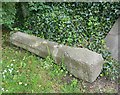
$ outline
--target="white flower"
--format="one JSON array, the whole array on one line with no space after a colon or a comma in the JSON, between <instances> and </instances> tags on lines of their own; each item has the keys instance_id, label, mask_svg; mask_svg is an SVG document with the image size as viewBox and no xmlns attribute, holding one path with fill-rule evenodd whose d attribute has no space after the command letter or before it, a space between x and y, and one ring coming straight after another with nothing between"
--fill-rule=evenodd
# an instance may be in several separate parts
<instances>
[{"instance_id":1,"label":"white flower","mask_svg":"<svg viewBox=\"0 0 120 95\"><path fill-rule=\"evenodd\" d=\"M8 69L11 74L12 72L12 70L10 69Z\"/></svg>"},{"instance_id":2,"label":"white flower","mask_svg":"<svg viewBox=\"0 0 120 95\"><path fill-rule=\"evenodd\" d=\"M15 71L18 72L19 72L19 70Z\"/></svg>"},{"instance_id":3,"label":"white flower","mask_svg":"<svg viewBox=\"0 0 120 95\"><path fill-rule=\"evenodd\" d=\"M24 85L27 86L27 84Z\"/></svg>"},{"instance_id":4,"label":"white flower","mask_svg":"<svg viewBox=\"0 0 120 95\"><path fill-rule=\"evenodd\" d=\"M10 65L13 66L13 64Z\"/></svg>"},{"instance_id":5,"label":"white flower","mask_svg":"<svg viewBox=\"0 0 120 95\"><path fill-rule=\"evenodd\" d=\"M2 72L3 76L5 72Z\"/></svg>"},{"instance_id":6,"label":"white flower","mask_svg":"<svg viewBox=\"0 0 120 95\"><path fill-rule=\"evenodd\" d=\"M13 70L13 68L10 69Z\"/></svg>"},{"instance_id":7,"label":"white flower","mask_svg":"<svg viewBox=\"0 0 120 95\"><path fill-rule=\"evenodd\" d=\"M6 71L8 70L4 70L4 73L8 72Z\"/></svg>"},{"instance_id":8,"label":"white flower","mask_svg":"<svg viewBox=\"0 0 120 95\"><path fill-rule=\"evenodd\" d=\"M19 85L23 84L21 83L23 82L19 82Z\"/></svg>"},{"instance_id":9,"label":"white flower","mask_svg":"<svg viewBox=\"0 0 120 95\"><path fill-rule=\"evenodd\" d=\"M38 86L41 87L41 85Z\"/></svg>"},{"instance_id":10,"label":"white flower","mask_svg":"<svg viewBox=\"0 0 120 95\"><path fill-rule=\"evenodd\" d=\"M8 90L5 91L8 92Z\"/></svg>"},{"instance_id":11,"label":"white flower","mask_svg":"<svg viewBox=\"0 0 120 95\"><path fill-rule=\"evenodd\" d=\"M4 88L2 88L2 91L4 91Z\"/></svg>"},{"instance_id":12,"label":"white flower","mask_svg":"<svg viewBox=\"0 0 120 95\"><path fill-rule=\"evenodd\" d=\"M5 78L5 75L3 75L3 78Z\"/></svg>"},{"instance_id":13,"label":"white flower","mask_svg":"<svg viewBox=\"0 0 120 95\"><path fill-rule=\"evenodd\" d=\"M15 61L14 59L13 61Z\"/></svg>"}]
</instances>

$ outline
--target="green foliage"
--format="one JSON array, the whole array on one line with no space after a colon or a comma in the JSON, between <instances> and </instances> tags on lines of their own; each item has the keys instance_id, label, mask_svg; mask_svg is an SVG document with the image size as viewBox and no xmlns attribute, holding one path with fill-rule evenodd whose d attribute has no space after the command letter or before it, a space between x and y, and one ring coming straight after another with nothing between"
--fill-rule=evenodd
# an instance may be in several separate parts
<instances>
[{"instance_id":1,"label":"green foliage","mask_svg":"<svg viewBox=\"0 0 120 95\"><path fill-rule=\"evenodd\" d=\"M3 19L0 20L0 24L2 24L6 26L11 29L12 29L14 23L15 17L16 12L15 3L11 2L2 2L2 6L1 17Z\"/></svg>"},{"instance_id":2,"label":"green foliage","mask_svg":"<svg viewBox=\"0 0 120 95\"><path fill-rule=\"evenodd\" d=\"M110 54L107 50L107 48L104 39L118 17L120 13L119 9L120 3L120 2L101 2L103 3L94 2L88 3L84 2L80 3L81 2L71 3L37 3L33 3L33 2L28 4L29 14L30 12L29 16L24 24L24 29L27 29L33 31L32 34L33 34L42 38L48 39L60 43L71 46L84 47L101 54L107 63L105 63L104 68L102 75L104 75L109 76L114 75L110 78L113 79L115 72L119 72L118 71L117 69L114 73L113 67L114 67L116 62L109 58Z\"/></svg>"},{"instance_id":3,"label":"green foliage","mask_svg":"<svg viewBox=\"0 0 120 95\"><path fill-rule=\"evenodd\" d=\"M120 70L120 63L113 59L109 56L105 62L103 70L104 72L101 73L100 76L106 76L107 79L116 80L117 78L117 81L120 76L120 72L119 74Z\"/></svg>"},{"instance_id":4,"label":"green foliage","mask_svg":"<svg viewBox=\"0 0 120 95\"><path fill-rule=\"evenodd\" d=\"M103 83L103 81L99 82L95 82L95 85L91 84L93 88L89 87L88 83L73 77L70 73L69 75L68 72L65 67L63 63L62 66L56 64L55 65L53 60L49 55L48 57L44 59L37 56L25 50L14 46L10 44L8 44L9 39L9 35L4 32L3 33L3 37L4 41L2 47L3 45L2 54L3 52L2 60L1 64L2 64L1 74L2 78L2 86L1 91L6 94L9 93L12 95L14 95L11 93L90 93L89 92L92 88L94 93L100 90L99 94L100 93L102 92L107 93L116 93L116 88L113 87L113 83L111 86L111 82L108 86L106 86L102 84L103 90L99 89L100 82L101 83ZM63 61L64 63L64 59L63 57ZM94 86L96 87L93 87ZM112 89L114 90L111 90Z\"/></svg>"},{"instance_id":5,"label":"green foliage","mask_svg":"<svg viewBox=\"0 0 120 95\"><path fill-rule=\"evenodd\" d=\"M78 85L78 80L74 78L71 82L72 83L68 84L65 83L63 87L62 85L62 88L61 88L64 93L81 93L79 88Z\"/></svg>"},{"instance_id":6,"label":"green foliage","mask_svg":"<svg viewBox=\"0 0 120 95\"><path fill-rule=\"evenodd\" d=\"M49 56L45 59L43 59L29 52L22 50L20 52L19 48L12 46L7 46L4 44L3 54L2 63L2 72L1 70L2 76L2 87L1 89L3 93L51 93L60 92L58 93L65 92L63 93L72 92L81 92L79 88L80 85L78 85L78 80L74 78L73 81L71 78L71 82L68 85L62 81L62 79L68 72L66 74L66 70L62 68L58 65L53 63L53 59Z\"/></svg>"},{"instance_id":7,"label":"green foliage","mask_svg":"<svg viewBox=\"0 0 120 95\"><path fill-rule=\"evenodd\" d=\"M118 72L117 67L114 71L115 63L119 64L111 58L109 58L110 54L107 50L106 45L104 39L116 20L120 14L119 8L120 4L120 2L71 2L73 3L68 2L64 3L64 2L59 3L51 2L53 3L47 2L46 3L40 2L29 2L22 6L23 3L20 5L25 8L21 9L25 11L20 13L26 13L23 21L24 22L20 21L17 22L21 22L23 26L19 26L14 30L20 30L27 33L36 35L36 36L54 41L67 45L71 46L84 47L101 54L105 60L106 63L105 63L103 72L102 72L101 76L112 76L111 79L115 79L113 75L116 75ZM11 29L14 22L16 11L19 7L15 7L15 3L3 3L2 14L3 14L1 23L6 25ZM57 73L56 74L62 70L56 71L52 70ZM19 16L20 15L16 16L19 17ZM56 65L55 68L57 68ZM27 8L26 10L24 9Z\"/></svg>"},{"instance_id":8,"label":"green foliage","mask_svg":"<svg viewBox=\"0 0 120 95\"><path fill-rule=\"evenodd\" d=\"M42 67L47 70L50 70L50 72L48 73L51 77L52 75L52 79L53 78L58 76L60 79L60 75L62 77L63 76L67 76L65 75L69 73L68 72L65 67L65 66L62 65L62 66L54 63L54 60L49 56L42 62L41 63Z\"/></svg>"},{"instance_id":9,"label":"green foliage","mask_svg":"<svg viewBox=\"0 0 120 95\"><path fill-rule=\"evenodd\" d=\"M74 45L76 46L81 44L81 45L85 47L89 46L89 42L103 39L109 31L111 27L115 21L118 16L119 13L118 10L119 3L86 3L82 2L84 3L29 3L29 7L30 15L25 24L26 29L29 29L33 31L33 34L35 34L38 36L55 41L61 43L73 46ZM98 42L97 45L99 44Z\"/></svg>"}]
</instances>

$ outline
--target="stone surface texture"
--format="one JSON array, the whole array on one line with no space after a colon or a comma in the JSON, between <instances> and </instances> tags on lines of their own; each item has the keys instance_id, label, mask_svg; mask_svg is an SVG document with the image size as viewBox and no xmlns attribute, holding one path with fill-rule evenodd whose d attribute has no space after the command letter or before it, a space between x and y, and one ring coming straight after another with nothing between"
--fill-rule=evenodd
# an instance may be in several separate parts
<instances>
[{"instance_id":1,"label":"stone surface texture","mask_svg":"<svg viewBox=\"0 0 120 95\"><path fill-rule=\"evenodd\" d=\"M104 59L103 61L102 55L84 48L71 47L63 45L59 45L58 43L49 41L44 39L39 38L34 36L19 32L15 32L17 33L12 34L10 38L11 43L19 47L23 48L44 58L50 55L52 56L56 64L61 64L62 61L65 65L68 71L76 77L82 79L86 81L91 82L95 81L96 79L99 75L102 69L103 63L104 65Z\"/></svg>"},{"instance_id":2,"label":"stone surface texture","mask_svg":"<svg viewBox=\"0 0 120 95\"><path fill-rule=\"evenodd\" d=\"M113 58L120 61L120 56L118 56L120 52L119 51L120 45L119 41L120 37L120 16L117 20L108 34L105 39L106 40L106 44L108 48L109 52L110 51Z\"/></svg>"}]
</instances>

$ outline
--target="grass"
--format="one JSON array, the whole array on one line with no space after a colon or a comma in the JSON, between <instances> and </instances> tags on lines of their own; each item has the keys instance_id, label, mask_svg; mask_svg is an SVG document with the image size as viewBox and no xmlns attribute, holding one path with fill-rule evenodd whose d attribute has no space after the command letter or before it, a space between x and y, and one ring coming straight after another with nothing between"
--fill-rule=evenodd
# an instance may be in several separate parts
<instances>
[{"instance_id":1,"label":"grass","mask_svg":"<svg viewBox=\"0 0 120 95\"><path fill-rule=\"evenodd\" d=\"M16 47L8 42L9 38L9 33L3 33L3 40L2 63L2 88L1 88L3 93L80 93L89 92L89 87L86 85L87 83L72 76L64 67L65 66L60 66L54 63L51 57L49 55L48 57L44 59L29 52L20 48ZM114 87L112 91L107 88L110 93L115 92L115 90ZM98 89L100 88L95 88ZM106 90L105 88L104 91Z\"/></svg>"},{"instance_id":2,"label":"grass","mask_svg":"<svg viewBox=\"0 0 120 95\"><path fill-rule=\"evenodd\" d=\"M77 92L81 93L80 89L78 88L76 88L78 84L77 81L77 79L73 78L69 79L71 80L67 85L67 80L63 81L63 77L69 76L67 71L60 66L55 64L52 59L49 56L45 59L39 57L27 51L14 46L13 45L8 43L8 38L4 37L9 35L3 35L3 39L4 39L3 43L2 60L2 89L3 93L24 93L55 93L66 92L64 93L71 92Z\"/></svg>"},{"instance_id":3,"label":"grass","mask_svg":"<svg viewBox=\"0 0 120 95\"><path fill-rule=\"evenodd\" d=\"M49 56L45 59L40 58L37 56L23 50L21 52L19 49L12 46L12 49L11 47L7 47L3 50L2 71L2 78L3 76L2 83L2 87L3 85L2 91L4 92L8 92L13 93L11 92L18 93L18 92L21 93L27 92L32 93L39 92L43 93L50 92L54 93L57 92L72 92L76 91L80 92L80 90L78 89L74 89L75 86L77 86L77 80L73 79L69 85L64 85L64 84L61 79L62 79L63 76L66 76L66 72L57 65L53 63L53 61ZM66 89L67 88L69 89Z\"/></svg>"}]
</instances>

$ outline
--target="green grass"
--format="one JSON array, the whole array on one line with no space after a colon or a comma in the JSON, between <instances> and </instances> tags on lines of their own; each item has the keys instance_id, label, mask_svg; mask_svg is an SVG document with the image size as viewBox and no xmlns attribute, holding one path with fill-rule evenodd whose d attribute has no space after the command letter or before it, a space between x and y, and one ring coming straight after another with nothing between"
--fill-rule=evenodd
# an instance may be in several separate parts
<instances>
[{"instance_id":1,"label":"green grass","mask_svg":"<svg viewBox=\"0 0 120 95\"><path fill-rule=\"evenodd\" d=\"M80 92L80 90L78 89L74 89L75 86L77 86L77 82L75 83L71 81L72 82L68 85L63 85L65 84L59 79L62 79L63 76L66 76L66 72L57 65L53 63L53 61L49 56L45 59L43 59L35 55L23 50L20 51L19 49L13 46L11 47L5 47L5 49L3 50L2 71L2 88L3 92L11 92L9 93L16 92L14 93L23 92L21 93L28 92L33 92L31 93L39 92L43 93L50 92L71 92L76 91ZM66 89L66 86L69 88L70 89Z\"/></svg>"},{"instance_id":2,"label":"green grass","mask_svg":"<svg viewBox=\"0 0 120 95\"><path fill-rule=\"evenodd\" d=\"M3 34L3 39L2 62L2 92L5 93L75 93L73 92L78 93L89 92L88 87L86 87L86 83L84 81L77 79L70 74L69 73L65 68L64 66L61 66L54 63L53 59L49 56L48 57L44 59L29 52L20 48L16 47L8 42L9 38L8 39L9 35L7 34ZM113 90L112 92L114 92Z\"/></svg>"},{"instance_id":3,"label":"green grass","mask_svg":"<svg viewBox=\"0 0 120 95\"><path fill-rule=\"evenodd\" d=\"M77 92L81 93L80 89L78 87L77 89L78 83L77 79L73 78L69 76L68 71L67 72L63 66L62 67L54 63L51 57L48 56L48 57L44 59L31 53L27 51L14 46L12 44L8 44L8 41L5 40L9 38L4 37L7 35L3 35L4 40L3 41L2 61L2 89L3 93L59 93L66 92L64 93L71 92ZM63 80L64 77L70 77L69 79L70 81L71 82L67 83L67 79Z\"/></svg>"}]
</instances>

